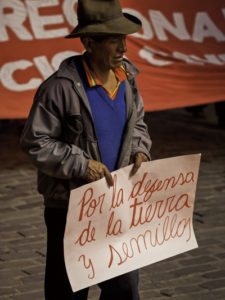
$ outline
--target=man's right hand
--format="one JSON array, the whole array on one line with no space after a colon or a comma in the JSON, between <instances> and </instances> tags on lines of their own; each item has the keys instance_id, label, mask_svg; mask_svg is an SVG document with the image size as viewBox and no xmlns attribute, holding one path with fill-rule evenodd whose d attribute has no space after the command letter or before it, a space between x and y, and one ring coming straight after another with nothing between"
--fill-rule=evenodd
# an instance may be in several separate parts
<instances>
[{"instance_id":1,"label":"man's right hand","mask_svg":"<svg viewBox=\"0 0 225 300\"><path fill-rule=\"evenodd\" d=\"M106 181L109 187L112 186L113 186L113 179L111 174L106 166L100 162L93 160L90 159L89 162L85 179L89 182L97 181L98 180L104 177L106 178Z\"/></svg>"}]
</instances>

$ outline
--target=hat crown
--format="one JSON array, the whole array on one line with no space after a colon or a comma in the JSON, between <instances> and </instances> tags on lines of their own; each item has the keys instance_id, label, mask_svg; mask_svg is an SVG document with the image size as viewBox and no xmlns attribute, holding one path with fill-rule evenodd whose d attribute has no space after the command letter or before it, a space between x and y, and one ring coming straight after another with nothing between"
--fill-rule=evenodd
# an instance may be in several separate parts
<instances>
[{"instance_id":1,"label":"hat crown","mask_svg":"<svg viewBox=\"0 0 225 300\"><path fill-rule=\"evenodd\" d=\"M122 16L122 10L120 4L118 0L79 0L78 3L77 15L79 24L89 24L98 22L102 22L116 18L120 16Z\"/></svg>"},{"instance_id":2,"label":"hat crown","mask_svg":"<svg viewBox=\"0 0 225 300\"><path fill-rule=\"evenodd\" d=\"M74 38L83 36L104 35L109 35L122 34L124 35L131 34L138 31L141 27L141 21L136 17L127 13L123 13L119 0L78 0L77 14L78 20L78 24L69 35L66 36L66 38Z\"/></svg>"}]
</instances>

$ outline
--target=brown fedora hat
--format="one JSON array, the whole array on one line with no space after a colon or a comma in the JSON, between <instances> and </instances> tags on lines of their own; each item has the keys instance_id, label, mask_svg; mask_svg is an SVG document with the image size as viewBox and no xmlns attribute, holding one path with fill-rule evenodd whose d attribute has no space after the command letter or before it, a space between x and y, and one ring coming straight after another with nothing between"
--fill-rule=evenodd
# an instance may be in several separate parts
<instances>
[{"instance_id":1,"label":"brown fedora hat","mask_svg":"<svg viewBox=\"0 0 225 300\"><path fill-rule=\"evenodd\" d=\"M100 35L125 34L125 35L134 33L138 31L141 27L141 21L136 17L126 13L122 13L121 5L118 0L78 0L77 17L78 15L78 24L70 34L65 37L68 38L75 38L83 36Z\"/></svg>"}]
</instances>

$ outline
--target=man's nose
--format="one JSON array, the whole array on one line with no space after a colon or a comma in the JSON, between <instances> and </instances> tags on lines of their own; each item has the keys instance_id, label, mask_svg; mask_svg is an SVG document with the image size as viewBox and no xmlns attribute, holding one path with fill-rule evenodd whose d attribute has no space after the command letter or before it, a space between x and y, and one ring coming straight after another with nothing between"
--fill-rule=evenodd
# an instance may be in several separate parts
<instances>
[{"instance_id":1,"label":"man's nose","mask_svg":"<svg viewBox=\"0 0 225 300\"><path fill-rule=\"evenodd\" d=\"M122 38L120 41L119 48L120 52L121 52L125 53L127 50L126 42L126 38Z\"/></svg>"}]
</instances>

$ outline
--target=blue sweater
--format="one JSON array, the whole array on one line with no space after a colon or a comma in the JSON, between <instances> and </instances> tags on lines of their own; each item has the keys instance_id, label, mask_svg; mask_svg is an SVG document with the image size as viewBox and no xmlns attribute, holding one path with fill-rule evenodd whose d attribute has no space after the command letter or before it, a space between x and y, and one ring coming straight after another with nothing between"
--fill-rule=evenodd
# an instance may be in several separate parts
<instances>
[{"instance_id":1,"label":"blue sweater","mask_svg":"<svg viewBox=\"0 0 225 300\"><path fill-rule=\"evenodd\" d=\"M126 124L126 114L125 91L125 80L120 85L115 99L113 100L110 98L104 88L100 86L91 87L91 88L86 85L85 88L86 92L92 112L93 117L100 150L101 153L102 163L106 165L110 172L115 171L120 149L121 143L123 136L124 129Z\"/></svg>"}]
</instances>

